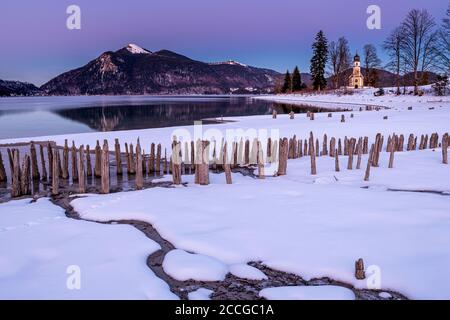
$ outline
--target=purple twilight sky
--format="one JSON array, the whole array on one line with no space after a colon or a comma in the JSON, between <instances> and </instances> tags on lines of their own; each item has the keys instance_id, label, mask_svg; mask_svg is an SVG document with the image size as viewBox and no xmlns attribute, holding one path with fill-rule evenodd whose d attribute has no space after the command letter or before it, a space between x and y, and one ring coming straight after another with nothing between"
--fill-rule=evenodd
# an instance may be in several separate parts
<instances>
[{"instance_id":1,"label":"purple twilight sky","mask_svg":"<svg viewBox=\"0 0 450 320\"><path fill-rule=\"evenodd\" d=\"M439 24L449 3L444 0L316 0L307 1L293 0L127 0L121 1L93 0L2 0L0 7L0 79L28 81L40 85L62 72L81 66L105 51L118 49L129 43L135 43L152 51L168 49L201 61L219 61L231 59L255 66L271 68L281 72L298 65L302 72L308 72L312 41L317 31L322 28L330 41L342 36L347 36L353 52L362 48L365 43L373 43L379 46L391 30L398 25L408 11L413 8L426 8ZM366 26L366 9L371 3L381 6L382 30L369 30ZM72 4L79 5L81 9L82 30L68 30L66 26L66 7Z\"/></svg>"}]
</instances>

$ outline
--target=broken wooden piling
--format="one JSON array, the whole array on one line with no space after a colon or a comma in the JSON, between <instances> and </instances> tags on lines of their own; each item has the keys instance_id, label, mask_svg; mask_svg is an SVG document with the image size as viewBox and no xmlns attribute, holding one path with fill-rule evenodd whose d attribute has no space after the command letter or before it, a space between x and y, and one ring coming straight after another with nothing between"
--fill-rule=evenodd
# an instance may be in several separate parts
<instances>
[{"instance_id":1,"label":"broken wooden piling","mask_svg":"<svg viewBox=\"0 0 450 320\"><path fill-rule=\"evenodd\" d=\"M105 194L109 193L110 189L110 180L109 173L110 175L109 162L109 153L108 142L105 138L103 145L101 156L101 192Z\"/></svg>"}]
</instances>

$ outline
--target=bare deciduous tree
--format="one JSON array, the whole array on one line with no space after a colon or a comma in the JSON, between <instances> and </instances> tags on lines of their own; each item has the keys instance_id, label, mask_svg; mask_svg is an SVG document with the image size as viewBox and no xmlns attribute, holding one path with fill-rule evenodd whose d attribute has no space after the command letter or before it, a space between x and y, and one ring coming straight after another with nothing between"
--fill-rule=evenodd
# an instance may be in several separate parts
<instances>
[{"instance_id":1,"label":"bare deciduous tree","mask_svg":"<svg viewBox=\"0 0 450 320\"><path fill-rule=\"evenodd\" d=\"M443 18L441 27L438 33L438 43L437 45L438 49L437 51L439 63L438 69L442 71L446 74L450 74L450 3L446 12L446 16Z\"/></svg>"},{"instance_id":2,"label":"bare deciduous tree","mask_svg":"<svg viewBox=\"0 0 450 320\"><path fill-rule=\"evenodd\" d=\"M336 89L342 85L342 76L345 71L350 67L351 59L349 45L347 39L344 37L340 37L337 42L332 41L329 46L330 70L331 68L333 87Z\"/></svg>"},{"instance_id":3,"label":"bare deciduous tree","mask_svg":"<svg viewBox=\"0 0 450 320\"><path fill-rule=\"evenodd\" d=\"M375 86L376 79L375 74L375 68L376 68L380 67L381 63L381 61L378 57L376 47L371 44L367 44L363 46L363 50L365 73L366 80L365 81L368 85Z\"/></svg>"},{"instance_id":4,"label":"bare deciduous tree","mask_svg":"<svg viewBox=\"0 0 450 320\"><path fill-rule=\"evenodd\" d=\"M390 70L396 74L396 85L397 89L396 94L399 95L400 93L400 71L402 66L401 55L401 47L404 36L403 29L400 27L398 27L392 31L388 38L384 41L383 45L383 49L387 52L389 59L388 64L387 62L386 68Z\"/></svg>"},{"instance_id":5,"label":"bare deciduous tree","mask_svg":"<svg viewBox=\"0 0 450 320\"><path fill-rule=\"evenodd\" d=\"M402 42L401 47L402 57L409 69L413 73L414 87L414 94L418 94L418 87L419 83L418 74L418 70L426 71L428 66L429 56L434 50L432 47L434 42L432 39L437 36L434 30L435 24L434 19L425 9L421 10L413 9L407 15L402 24L402 28L404 32L404 39Z\"/></svg>"}]
</instances>

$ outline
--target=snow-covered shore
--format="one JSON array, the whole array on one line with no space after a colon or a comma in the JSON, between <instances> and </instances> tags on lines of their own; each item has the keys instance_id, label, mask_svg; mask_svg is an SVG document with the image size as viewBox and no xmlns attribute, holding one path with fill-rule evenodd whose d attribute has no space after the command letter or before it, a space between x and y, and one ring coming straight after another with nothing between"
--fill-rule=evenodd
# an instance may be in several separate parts
<instances>
[{"instance_id":1,"label":"snow-covered shore","mask_svg":"<svg viewBox=\"0 0 450 320\"><path fill-rule=\"evenodd\" d=\"M306 157L288 161L287 176L259 180L233 173L233 185L226 185L223 174L211 174L211 184L207 186L194 185L192 176L182 176L188 187L158 188L104 195L91 195L71 201L73 206L83 219L97 221L133 219L151 223L162 236L180 249L197 255L189 255L176 251L165 263L166 271L177 278L221 279L227 272L236 273L250 261L261 261L271 268L297 274L307 279L328 276L366 289L368 282L354 279L354 261L362 257L370 273L383 289L397 291L413 299L450 299L450 218L450 166L442 164L441 148L395 153L394 169L387 168L388 154L382 151L379 168L372 168L369 182L363 182L364 170L346 170L347 156L341 156L341 172L335 172L333 157L317 157L317 176L310 175L310 158ZM113 292L93 291L77 297L58 288L44 295L31 285L36 278L38 283L56 285L50 274L59 266L82 260L94 241L96 259L89 260L85 267L111 275L123 269L123 263L137 272L116 286L126 292L122 297L173 298L167 286L146 267L142 258L158 249L152 240L136 236L135 231L65 219L60 209L43 199L34 204L21 200L0 205L0 297L27 297L53 297L61 294L63 298L113 297ZM374 97L368 93L359 95L298 97L291 95L284 97L285 101L302 103L319 99L330 105L341 102L381 106L389 108L376 111L356 111L315 114L315 120L311 120L304 114L296 114L292 120L285 114L273 120L271 115L227 118L228 122L203 126L203 132L208 131L218 139L230 130L246 138L251 130L279 130L280 136L306 138L311 131L320 139L324 133L337 138L367 136L372 142L376 133L389 134L442 134L450 131L450 102L448 98L400 96ZM138 137L147 151L151 142L161 143L168 149L173 135L184 131L194 137L194 126L38 137L32 140L52 140L62 145L65 139L74 140L77 145L86 144L94 145L96 140L109 139L110 146L117 137L122 142L135 142ZM263 291L262 296L277 298L284 297L308 298L302 289ZM136 248L124 257L121 250L112 252L108 246L112 238L123 246ZM60 216L61 224L29 228L23 226L42 223L41 215L46 222ZM2 140L0 144L31 140L25 138ZM260 99L283 100L283 96L264 96ZM138 281L146 276L148 281L144 290ZM106 278L100 278L95 284L102 287ZM19 239L14 248L10 250L12 239ZM54 243L68 243L68 248L60 246ZM340 114L345 114L345 122L340 121ZM367 155L363 155L363 164L367 163ZM16 291L2 290L14 286ZM39 260L42 255L53 257ZM74 240L79 245L75 251ZM38 271L30 270L32 264Z\"/></svg>"}]
</instances>

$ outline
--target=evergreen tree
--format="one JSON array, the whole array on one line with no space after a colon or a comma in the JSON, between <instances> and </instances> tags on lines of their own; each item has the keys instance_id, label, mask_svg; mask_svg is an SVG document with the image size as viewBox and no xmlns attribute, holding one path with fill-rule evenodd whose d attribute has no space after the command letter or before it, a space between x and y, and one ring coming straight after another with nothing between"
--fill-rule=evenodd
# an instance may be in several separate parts
<instances>
[{"instance_id":1,"label":"evergreen tree","mask_svg":"<svg viewBox=\"0 0 450 320\"><path fill-rule=\"evenodd\" d=\"M301 75L299 70L297 66L296 66L292 74L292 92L299 91L302 89Z\"/></svg>"},{"instance_id":2,"label":"evergreen tree","mask_svg":"<svg viewBox=\"0 0 450 320\"><path fill-rule=\"evenodd\" d=\"M328 58L328 42L322 30L320 30L315 37L315 41L312 46L313 52L313 57L311 58L310 71L312 77L314 90L322 90L326 88L327 82L325 76L325 69Z\"/></svg>"},{"instance_id":3,"label":"evergreen tree","mask_svg":"<svg viewBox=\"0 0 450 320\"><path fill-rule=\"evenodd\" d=\"M282 89L282 93L286 93L290 91L292 87L292 83L291 76L288 70L287 71L285 75L284 83Z\"/></svg>"}]
</instances>

